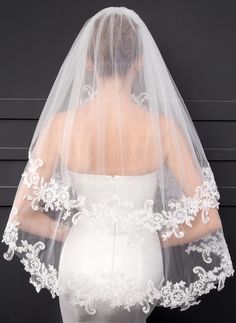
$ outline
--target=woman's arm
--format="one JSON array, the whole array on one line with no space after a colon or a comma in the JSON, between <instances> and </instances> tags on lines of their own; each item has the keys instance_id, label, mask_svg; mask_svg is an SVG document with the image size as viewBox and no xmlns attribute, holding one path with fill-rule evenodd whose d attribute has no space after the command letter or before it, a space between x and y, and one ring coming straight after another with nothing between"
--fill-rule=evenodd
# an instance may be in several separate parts
<instances>
[{"instance_id":1,"label":"woman's arm","mask_svg":"<svg viewBox=\"0 0 236 323\"><path fill-rule=\"evenodd\" d=\"M202 178L200 175L200 170L197 170L198 163L194 163L193 156L196 156L191 153L190 147L181 130L172 120L166 120L163 127L165 142L165 159L168 167L178 181L181 188L186 196L192 197L194 196L196 187L202 185ZM161 241L163 246L166 247L180 245L188 243L192 241L197 240L204 236L221 228L222 226L220 217L217 208L209 208L209 220L206 224L202 220L201 214L201 209L195 218L192 222L192 228L185 223L180 226L180 230L184 232L184 236L182 238L178 238L173 235L164 241ZM183 165L180 165L177 161L180 153L183 161Z\"/></svg>"},{"instance_id":2,"label":"woman's arm","mask_svg":"<svg viewBox=\"0 0 236 323\"><path fill-rule=\"evenodd\" d=\"M14 201L14 205L17 209L17 221L19 224L19 229L38 236L51 239L55 239L62 242L66 237L69 230L68 226L54 220L45 213L38 210L36 211L32 209L30 201L23 197L31 193L31 189L24 185L22 181L19 187ZM34 148L32 157L42 159L43 165L37 170L37 174L43 177L45 181L50 178L52 172L58 161L59 155L58 150L60 137L59 136L62 124L61 115L58 114L48 122L48 125L38 139Z\"/></svg>"}]
</instances>

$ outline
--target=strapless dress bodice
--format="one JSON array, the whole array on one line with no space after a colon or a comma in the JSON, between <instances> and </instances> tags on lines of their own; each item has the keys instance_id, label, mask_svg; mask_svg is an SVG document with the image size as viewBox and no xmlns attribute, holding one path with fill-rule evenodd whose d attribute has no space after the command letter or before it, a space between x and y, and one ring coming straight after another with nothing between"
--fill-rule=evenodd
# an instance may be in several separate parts
<instances>
[{"instance_id":1,"label":"strapless dress bodice","mask_svg":"<svg viewBox=\"0 0 236 323\"><path fill-rule=\"evenodd\" d=\"M82 204L77 213L73 217L73 225L65 241L61 254L59 270L59 285L69 302L84 306L89 316L95 313L95 308L105 308L123 305L126 309L136 304L143 304L144 308L150 308L147 298L150 282L158 286L163 282L162 252L159 237L156 231L156 223L152 213L153 201L158 181L158 171L151 172L141 175L104 175L80 173L69 171L70 181L76 197L82 196ZM61 301L65 300L61 296Z\"/></svg>"},{"instance_id":2,"label":"strapless dress bodice","mask_svg":"<svg viewBox=\"0 0 236 323\"><path fill-rule=\"evenodd\" d=\"M103 199L108 199L115 195L119 197L123 201L133 201L136 207L142 207L145 200L150 199L154 199L156 188L158 181L158 170L144 174L138 175L106 175L98 174L80 173L69 170L70 177L71 183L76 192L77 195L82 195L86 196L86 200L88 204L99 202Z\"/></svg>"}]
</instances>

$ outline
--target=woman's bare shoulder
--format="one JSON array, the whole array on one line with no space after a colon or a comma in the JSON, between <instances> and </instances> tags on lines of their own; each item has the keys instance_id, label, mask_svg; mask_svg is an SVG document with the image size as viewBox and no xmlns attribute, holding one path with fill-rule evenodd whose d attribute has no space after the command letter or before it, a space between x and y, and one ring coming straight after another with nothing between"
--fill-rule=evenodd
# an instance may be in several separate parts
<instances>
[{"instance_id":1,"label":"woman's bare shoulder","mask_svg":"<svg viewBox=\"0 0 236 323\"><path fill-rule=\"evenodd\" d=\"M161 133L165 133L167 128L168 128L168 119L165 117L156 113L151 112L147 110L141 109L137 115L137 121L144 127L146 127L146 129L151 131L152 130L156 127L157 127L160 129Z\"/></svg>"},{"instance_id":2,"label":"woman's bare shoulder","mask_svg":"<svg viewBox=\"0 0 236 323\"><path fill-rule=\"evenodd\" d=\"M151 130L154 125L155 128L155 122L157 127L160 127L160 131L167 134L169 128L175 125L174 121L170 118L149 111L139 106L133 106L133 109L131 109L127 112L127 116L131 123L136 123L138 127L141 127L144 131L144 129ZM82 121L89 121L90 119L89 117L91 113L91 108L90 110L88 104L85 106L83 106L72 111L63 111L57 112L54 116L52 120L52 128L56 130L62 128L66 120L69 115L73 114L73 117L78 118Z\"/></svg>"},{"instance_id":3,"label":"woman's bare shoulder","mask_svg":"<svg viewBox=\"0 0 236 323\"><path fill-rule=\"evenodd\" d=\"M51 119L51 124L54 129L57 129L62 128L66 121L66 119L70 116L76 117L75 116L77 115L77 111L76 110L76 114L74 110L72 111L60 111L55 114Z\"/></svg>"}]
</instances>

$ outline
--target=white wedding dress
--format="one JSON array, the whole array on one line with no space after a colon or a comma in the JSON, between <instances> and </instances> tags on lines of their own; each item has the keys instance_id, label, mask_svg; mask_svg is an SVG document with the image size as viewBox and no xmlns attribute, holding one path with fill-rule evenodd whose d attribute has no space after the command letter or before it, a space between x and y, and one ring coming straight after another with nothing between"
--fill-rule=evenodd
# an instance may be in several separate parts
<instances>
[{"instance_id":1,"label":"white wedding dress","mask_svg":"<svg viewBox=\"0 0 236 323\"><path fill-rule=\"evenodd\" d=\"M86 196L86 203L95 210L99 210L93 220L84 218L71 228L63 247L60 259L59 272L59 281L63 282L64 293L59 296L61 310L64 323L85 322L115 322L144 323L155 306L151 304L144 304L149 313L144 313L138 301L145 293L150 279L156 287L160 286L163 280L163 271L162 252L158 234L149 230L130 233L135 224L126 222L126 230L117 228L110 217L123 218L127 220L127 216L130 209L142 209L145 201L154 198L158 182L158 171L151 172L141 175L132 175L128 176L114 175L83 174L70 171L71 179L74 183L76 188L76 194ZM134 303L128 310L124 308L130 301ZM125 203L133 200L133 205L128 207ZM107 211L113 211L108 215Z\"/></svg>"},{"instance_id":2,"label":"white wedding dress","mask_svg":"<svg viewBox=\"0 0 236 323\"><path fill-rule=\"evenodd\" d=\"M148 28L137 13L125 7L109 7L103 9L87 20L76 38L61 67L45 103L28 150L28 159L18 186L2 240L8 247L3 257L9 261L16 255L30 276L29 282L39 291L46 288L53 298L58 296L64 323L86 322L107 323L144 323L155 307L185 310L200 303L199 298L213 290L221 291L227 278L235 273L224 235L221 219L218 211L220 195L212 169L183 99ZM113 177L111 169L124 170ZM93 165L99 169L98 174L91 174Z\"/></svg>"}]
</instances>

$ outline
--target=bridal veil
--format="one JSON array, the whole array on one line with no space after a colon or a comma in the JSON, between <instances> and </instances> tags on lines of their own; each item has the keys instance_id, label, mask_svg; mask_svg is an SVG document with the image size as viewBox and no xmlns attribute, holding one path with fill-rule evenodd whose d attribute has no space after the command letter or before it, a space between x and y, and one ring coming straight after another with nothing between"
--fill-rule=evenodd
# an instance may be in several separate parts
<instances>
[{"instance_id":1,"label":"bridal veil","mask_svg":"<svg viewBox=\"0 0 236 323\"><path fill-rule=\"evenodd\" d=\"M18 256L25 269L30 275L30 281L38 292L43 288L48 289L53 297L66 293L74 287L72 304L83 306L89 315L96 315L96 301L102 301L107 306L131 311L132 307L137 305L147 314L150 309L150 305L184 309L199 303L199 297L214 289L221 290L227 277L233 276L234 271L225 239L219 214L219 194L211 167L207 159L192 120L155 42L146 25L134 11L123 7L109 7L100 11L88 20L80 31L62 65L43 108L28 151L28 159L17 190L2 241L9 247L3 256L10 261L14 254ZM146 279L142 289L133 282L132 272L93 272L92 279L86 270L80 272L78 289L73 283L60 279L59 270L60 256L70 231L75 227L81 227L86 223L91 233L84 244L84 254L96 268L96 258L86 249L92 241L109 233L114 241L125 233L125 251L136 246L145 246L147 257L155 259L155 248L149 246L149 235L159 238L162 264L151 270L164 275L158 284L146 274L149 269L142 263ZM101 185L96 182L99 175L118 184L119 178L145 178L145 183L139 179L127 195L120 196L115 189L100 198ZM78 194L78 188L83 186L83 176L73 176L74 173L87 175L91 179L90 186L96 199L92 202L87 194ZM142 203L129 197L143 195ZM111 260L116 256L116 249L112 249ZM149 194L154 186L154 194ZM103 249L98 255L103 256ZM74 243L75 255L77 247Z\"/></svg>"}]
</instances>

